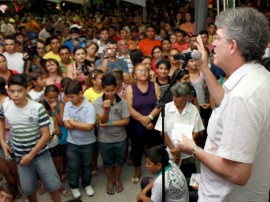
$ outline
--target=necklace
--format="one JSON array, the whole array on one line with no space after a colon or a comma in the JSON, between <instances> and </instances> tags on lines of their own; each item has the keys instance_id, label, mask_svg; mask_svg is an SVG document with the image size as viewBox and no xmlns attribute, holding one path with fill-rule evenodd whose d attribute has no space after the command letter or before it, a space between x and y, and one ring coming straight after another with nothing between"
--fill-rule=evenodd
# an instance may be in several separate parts
<instances>
[{"instance_id":1,"label":"necklace","mask_svg":"<svg viewBox=\"0 0 270 202\"><path fill-rule=\"evenodd\" d=\"M51 77L52 80L55 84L57 80L57 75L55 78Z\"/></svg>"}]
</instances>

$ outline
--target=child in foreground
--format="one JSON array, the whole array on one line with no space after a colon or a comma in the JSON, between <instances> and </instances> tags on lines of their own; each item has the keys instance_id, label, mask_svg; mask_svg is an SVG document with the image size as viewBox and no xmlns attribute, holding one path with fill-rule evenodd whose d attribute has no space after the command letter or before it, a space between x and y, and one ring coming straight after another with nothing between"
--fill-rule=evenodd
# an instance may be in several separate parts
<instances>
[{"instance_id":1,"label":"child in foreground","mask_svg":"<svg viewBox=\"0 0 270 202\"><path fill-rule=\"evenodd\" d=\"M162 172L161 174L162 168L162 146L156 146L147 150L146 155L146 167L152 174L156 175L155 178L147 184L139 194L138 193L137 200L139 202L158 202L162 201ZM165 150L165 157L164 161L165 163L164 168L165 166L165 202L172 202L176 201L181 202L189 202L189 192L186 180L183 174L177 165L173 163L169 163L169 157L167 152ZM151 197L147 196L151 190Z\"/></svg>"},{"instance_id":2,"label":"child in foreground","mask_svg":"<svg viewBox=\"0 0 270 202\"><path fill-rule=\"evenodd\" d=\"M23 193L27 196L30 202L36 202L37 200L36 192L37 186L37 175L39 177L46 188L50 193L54 202L58 202L61 201L59 190L61 186L60 180L52 159L51 155L46 146L47 142L50 140L49 125L49 119L45 109L41 104L27 98L27 83L25 77L21 75L12 75L8 81L8 94L11 100L7 101L2 105L0 107L0 135L1 145L6 157L10 156L11 151L10 146L6 144L4 132L5 126L5 118L10 126L10 130L14 145L14 152L16 159L19 176Z\"/></svg>"},{"instance_id":3,"label":"child in foreground","mask_svg":"<svg viewBox=\"0 0 270 202\"><path fill-rule=\"evenodd\" d=\"M96 139L94 132L94 128L96 120L96 116L94 106L83 96L83 92L81 84L76 80L72 80L65 90L65 95L70 100L66 104L64 110L64 114L63 119L65 127L68 129L67 146L68 170L68 182L71 189L72 194L74 198L79 198L81 195L79 188L79 181L81 176L81 181L82 185L86 192L88 196L94 196L94 191L91 186L92 159L94 151Z\"/></svg>"}]
</instances>

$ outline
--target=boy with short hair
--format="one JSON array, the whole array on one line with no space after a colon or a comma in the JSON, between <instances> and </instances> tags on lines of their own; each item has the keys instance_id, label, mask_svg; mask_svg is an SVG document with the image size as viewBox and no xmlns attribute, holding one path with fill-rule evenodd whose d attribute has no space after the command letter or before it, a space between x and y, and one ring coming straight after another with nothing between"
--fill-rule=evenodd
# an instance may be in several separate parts
<instances>
[{"instance_id":1,"label":"boy with short hair","mask_svg":"<svg viewBox=\"0 0 270 202\"><path fill-rule=\"evenodd\" d=\"M107 183L106 190L107 194L112 195L115 191L118 193L122 192L124 188L120 178L122 172L122 168L124 164L125 155L127 140L127 136L125 128L129 123L130 112L129 111L127 102L123 99L120 98L117 94L117 85L115 77L110 73L103 75L102 82L102 87L104 92L103 96L96 99L94 104L99 121L98 132L98 136L99 148L103 161L103 165L107 179Z\"/></svg>"},{"instance_id":2,"label":"boy with short hair","mask_svg":"<svg viewBox=\"0 0 270 202\"><path fill-rule=\"evenodd\" d=\"M156 175L156 178L149 183L137 196L137 201L146 202L157 202L162 201L162 172L161 174L162 168L162 150L163 150L162 146L156 146L147 150L146 155L146 167L151 173ZM176 201L181 202L189 202L189 192L186 180L183 174L177 165L173 163L169 163L169 157L167 152L165 150L165 160L164 158L165 166L165 202L172 202ZM151 199L146 195L151 191Z\"/></svg>"},{"instance_id":3,"label":"boy with short hair","mask_svg":"<svg viewBox=\"0 0 270 202\"><path fill-rule=\"evenodd\" d=\"M28 93L32 100L37 102L41 102L45 100L44 93L46 85L46 74L43 72L39 71L35 71L30 74L31 80L32 78L32 83L34 87L31 89L29 93Z\"/></svg>"},{"instance_id":4,"label":"boy with short hair","mask_svg":"<svg viewBox=\"0 0 270 202\"><path fill-rule=\"evenodd\" d=\"M67 146L68 170L68 182L72 193L74 198L78 198L82 195L79 190L79 181L81 175L82 177L82 184L88 196L94 196L94 191L91 186L92 161L96 140L94 132L94 128L96 120L95 110L92 104L83 96L83 92L81 84L76 80L72 80L69 85L65 89L65 96L70 100L65 104L63 119L65 127L68 129Z\"/></svg>"},{"instance_id":5,"label":"boy with short hair","mask_svg":"<svg viewBox=\"0 0 270 202\"><path fill-rule=\"evenodd\" d=\"M4 184L0 189L0 202L7 202L7 201L11 202L15 202L17 195L18 197L19 191L16 184L8 183Z\"/></svg>"},{"instance_id":6,"label":"boy with short hair","mask_svg":"<svg viewBox=\"0 0 270 202\"><path fill-rule=\"evenodd\" d=\"M176 42L172 44L171 49L174 49L175 48L179 50L180 52L180 53L189 48L189 44L186 42L186 38L187 34L184 30L176 29L175 32L176 38Z\"/></svg>"},{"instance_id":7,"label":"boy with short hair","mask_svg":"<svg viewBox=\"0 0 270 202\"><path fill-rule=\"evenodd\" d=\"M45 109L41 104L27 98L27 83L25 77L21 75L12 75L8 81L8 89L7 91L10 99L0 106L0 133L1 145L6 156L9 157L12 149L6 144L4 135L5 127L5 118L9 124L14 147L14 152L17 163L17 168L20 179L22 190L31 202L36 202L37 200L36 192L37 186L37 175L39 177L46 188L50 193L53 201L57 202L61 201L59 190L61 186L60 180L49 152L46 145L50 139L49 126L49 119Z\"/></svg>"}]
</instances>

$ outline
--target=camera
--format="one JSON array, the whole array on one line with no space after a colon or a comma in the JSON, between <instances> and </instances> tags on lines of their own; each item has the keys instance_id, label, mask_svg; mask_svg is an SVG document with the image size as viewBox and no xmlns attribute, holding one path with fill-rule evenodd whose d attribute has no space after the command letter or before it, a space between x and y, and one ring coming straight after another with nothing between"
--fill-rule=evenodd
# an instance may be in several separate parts
<instances>
[{"instance_id":1,"label":"camera","mask_svg":"<svg viewBox=\"0 0 270 202\"><path fill-rule=\"evenodd\" d=\"M89 73L89 71L87 65L85 63L81 66L81 70L86 77Z\"/></svg>"},{"instance_id":2,"label":"camera","mask_svg":"<svg viewBox=\"0 0 270 202\"><path fill-rule=\"evenodd\" d=\"M24 52L28 53L25 55L27 56L22 59L24 60L30 60L32 61L38 57L37 46L37 42L34 38L34 40L31 40L30 45L24 45Z\"/></svg>"}]
</instances>

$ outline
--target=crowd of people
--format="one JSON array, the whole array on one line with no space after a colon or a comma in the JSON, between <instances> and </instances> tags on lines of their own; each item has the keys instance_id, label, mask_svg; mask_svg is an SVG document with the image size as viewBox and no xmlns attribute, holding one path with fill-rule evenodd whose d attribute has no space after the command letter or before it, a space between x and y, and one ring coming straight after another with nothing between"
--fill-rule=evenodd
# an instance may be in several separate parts
<instances>
[{"instance_id":1,"label":"crowd of people","mask_svg":"<svg viewBox=\"0 0 270 202\"><path fill-rule=\"evenodd\" d=\"M166 173L170 176L166 181L166 190L169 195L167 201L188 201L197 200L197 195L189 197L189 192L196 191L198 187L188 187L187 183L193 173L200 172L200 167L196 166L194 156L203 163L200 201L219 201L236 198L240 200L249 189L257 193L263 192L254 197L254 201L264 201L269 191L269 182L257 182L254 176L264 168L256 165L261 153L265 154L269 138L261 131L267 131L269 119L264 116L269 110L269 106L264 104L267 99L264 95L269 77L265 70L257 73L263 77L265 82L254 81L259 75L252 75L253 87L247 80L234 92L230 92L237 83L242 74L247 74L251 71L250 67L236 77L234 72L246 63L260 62L267 48L268 32L258 25L258 30L266 31L263 39L257 51L246 50L245 39L235 37L243 32L234 34L233 26L221 18L214 25L214 18L209 18L208 26L196 36L190 3L181 7L175 16L174 23L168 18L154 21L144 24L140 15L128 16L125 23L115 16L105 17L98 11L90 18L77 16L53 15L43 21L30 15L22 22L20 18L11 16L2 18L0 33L0 129L1 147L0 172L5 178L8 184L1 189L23 196L25 201L37 201L36 192L50 192L53 201L61 201L60 194L67 196L71 193L75 199L81 196L80 183L88 196L93 196L95 187L91 186L92 176L98 176L97 160L100 153L107 181L105 192L110 195L121 192L125 189L120 177L124 163L134 166L134 175L129 178L135 185L141 181L142 156L146 151L146 165L150 172L157 175L156 179L150 182L137 197L137 201L161 201L161 181L159 173L162 167L160 156L163 132L168 154L165 160ZM254 9L244 8L223 12L225 17L233 12L246 18L245 12L264 24L263 18ZM175 139L174 134L179 123L189 126L192 140L182 137L181 141ZM198 48L203 58L197 61L193 59L179 60L177 56L190 53ZM164 95L166 117L163 131L160 110L156 103ZM216 187L221 187L218 194L211 195L207 185L217 176L218 180L217 185L211 185L211 190ZM232 170L239 174L238 168L244 171L239 178L229 174ZM226 180L231 184L228 192L223 196ZM61 184L67 179L70 190L66 190ZM251 179L247 189L235 186L245 184ZM257 104L264 108L255 115L253 110L259 109ZM252 187L255 182L265 186ZM265 145L258 151L256 144ZM241 86L250 93L241 91ZM246 26L241 22L235 26ZM233 190L240 190L234 196ZM173 194L173 189L178 190L177 194ZM254 123L254 116L259 120ZM167 91L171 83L172 89ZM226 85L222 90L223 81ZM255 172L251 169L253 163ZM19 187L12 187L13 183ZM246 116L247 111L251 117ZM237 21L236 16L232 21ZM218 120L220 125L215 125Z\"/></svg>"}]
</instances>

